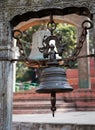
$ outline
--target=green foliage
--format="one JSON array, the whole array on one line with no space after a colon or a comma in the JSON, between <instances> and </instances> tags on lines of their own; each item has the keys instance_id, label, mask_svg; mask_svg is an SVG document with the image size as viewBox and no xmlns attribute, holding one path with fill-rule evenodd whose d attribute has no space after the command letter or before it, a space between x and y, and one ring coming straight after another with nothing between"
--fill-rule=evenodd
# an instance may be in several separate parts
<instances>
[{"instance_id":1,"label":"green foliage","mask_svg":"<svg viewBox=\"0 0 95 130\"><path fill-rule=\"evenodd\" d=\"M38 78L36 76L35 70L32 68L28 68L30 67L25 66L25 64L21 62L18 62L16 66L16 81L19 82L25 82L29 81L34 83L38 83Z\"/></svg>"},{"instance_id":2,"label":"green foliage","mask_svg":"<svg viewBox=\"0 0 95 130\"><path fill-rule=\"evenodd\" d=\"M32 37L33 33L35 33L41 26L42 25L38 25L36 26L30 27L29 29L23 32L23 34L24 34L22 39L25 41L30 42L32 42Z\"/></svg>"},{"instance_id":3,"label":"green foliage","mask_svg":"<svg viewBox=\"0 0 95 130\"><path fill-rule=\"evenodd\" d=\"M25 80L24 76L28 69L28 66L27 68L23 62L18 62L16 66L16 81L19 82Z\"/></svg>"}]
</instances>

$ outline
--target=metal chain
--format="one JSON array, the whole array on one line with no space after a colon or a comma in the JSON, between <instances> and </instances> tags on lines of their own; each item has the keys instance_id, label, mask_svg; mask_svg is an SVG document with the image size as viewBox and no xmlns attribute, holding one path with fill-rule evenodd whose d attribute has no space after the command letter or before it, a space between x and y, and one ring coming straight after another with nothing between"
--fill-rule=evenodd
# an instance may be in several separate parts
<instances>
[{"instance_id":1,"label":"metal chain","mask_svg":"<svg viewBox=\"0 0 95 130\"><path fill-rule=\"evenodd\" d=\"M86 36L87 36L87 30L92 28L93 26L92 22L88 20L86 20L82 23L82 27L83 29L81 34L79 38L79 42L77 44L76 48L75 48L73 53L72 56L70 56L69 58L65 59L65 63L64 64L65 66L70 66L71 67L70 64L73 65L74 61L76 60L80 52L86 39ZM89 24L89 27L88 24ZM86 24L87 24L87 25ZM72 63L71 63L72 62ZM69 63L70 63L70 64Z\"/></svg>"},{"instance_id":2,"label":"metal chain","mask_svg":"<svg viewBox=\"0 0 95 130\"><path fill-rule=\"evenodd\" d=\"M79 42L76 47L72 55L74 61L75 60L76 60L78 55L79 55L80 52L82 47L83 47L83 44L86 38L87 33L87 29L85 28L84 27L81 35L79 39Z\"/></svg>"},{"instance_id":3,"label":"metal chain","mask_svg":"<svg viewBox=\"0 0 95 130\"><path fill-rule=\"evenodd\" d=\"M20 39L22 38L23 34L20 30L14 30L12 33L13 37L17 40L17 45L19 48L20 56L22 56L22 57L27 59L27 55L25 51L25 49L23 45L23 44ZM18 35L17 36L17 34L18 34Z\"/></svg>"},{"instance_id":4,"label":"metal chain","mask_svg":"<svg viewBox=\"0 0 95 130\"><path fill-rule=\"evenodd\" d=\"M51 35L53 35L53 33L56 28L56 24L53 19L53 15L50 15L50 20L47 25L47 29L51 32Z\"/></svg>"},{"instance_id":5,"label":"metal chain","mask_svg":"<svg viewBox=\"0 0 95 130\"><path fill-rule=\"evenodd\" d=\"M19 48L20 56L22 57L21 61L23 61L27 64L26 65L30 67L31 66L36 66L34 67L39 68L40 66L40 65L39 61L35 60L32 60L28 59L28 57L26 53L25 48L22 42L21 43L21 39L23 36L23 32L22 32L19 30L15 30L12 32L12 36L17 40L17 45ZM19 61L19 60L18 59L18 61Z\"/></svg>"},{"instance_id":6,"label":"metal chain","mask_svg":"<svg viewBox=\"0 0 95 130\"><path fill-rule=\"evenodd\" d=\"M82 24L82 29L83 29L81 34L79 38L79 42L78 42L76 47L72 55L73 56L67 57L69 58L64 59L64 66L68 66L71 67L70 64L73 65L75 60L77 59L80 52L83 46L83 44L86 39L87 34L87 30L93 27L93 25L91 21L87 20L85 20ZM36 60L30 61L27 56L24 45L23 44L21 41L21 39L23 35L23 33L19 30L15 30L11 33L13 33L13 37L17 40L17 45L19 48L20 56L21 54L22 58L26 59L26 64L28 65L32 64L34 65L38 65L39 67L39 64ZM53 20L53 16L51 14L50 18L50 22L47 24L47 28L50 30L51 34L52 35L53 35L53 31L56 29L56 25Z\"/></svg>"}]
</instances>

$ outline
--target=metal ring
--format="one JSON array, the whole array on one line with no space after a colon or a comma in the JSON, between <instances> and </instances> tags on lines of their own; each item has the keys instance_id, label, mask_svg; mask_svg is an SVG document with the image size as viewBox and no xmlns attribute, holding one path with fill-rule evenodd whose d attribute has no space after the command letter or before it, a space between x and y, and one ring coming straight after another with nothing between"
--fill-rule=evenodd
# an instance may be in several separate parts
<instances>
[{"instance_id":1,"label":"metal ring","mask_svg":"<svg viewBox=\"0 0 95 130\"><path fill-rule=\"evenodd\" d=\"M53 23L49 22L47 25L47 28L50 30L55 30L56 29L56 25L55 22L51 22Z\"/></svg>"},{"instance_id":2,"label":"metal ring","mask_svg":"<svg viewBox=\"0 0 95 130\"><path fill-rule=\"evenodd\" d=\"M92 22L88 20L85 20L82 24L82 28L91 29L93 26ZM87 28L87 25L84 25L87 23L90 24Z\"/></svg>"},{"instance_id":3,"label":"metal ring","mask_svg":"<svg viewBox=\"0 0 95 130\"><path fill-rule=\"evenodd\" d=\"M19 40L18 39L22 38L22 32L19 30L14 30L12 31L12 35L15 39ZM14 34L17 33L17 35Z\"/></svg>"}]
</instances>

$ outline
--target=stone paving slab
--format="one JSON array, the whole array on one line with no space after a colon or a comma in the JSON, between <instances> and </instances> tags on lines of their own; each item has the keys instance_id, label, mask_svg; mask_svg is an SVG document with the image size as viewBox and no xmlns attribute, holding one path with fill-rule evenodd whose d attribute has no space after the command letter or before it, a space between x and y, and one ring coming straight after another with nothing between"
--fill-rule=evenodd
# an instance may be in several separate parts
<instances>
[{"instance_id":1,"label":"stone paving slab","mask_svg":"<svg viewBox=\"0 0 95 130\"><path fill-rule=\"evenodd\" d=\"M95 111L89 111L91 112L87 111L89 112L85 111L87 112L68 112L60 113L56 112L55 115L55 117L52 117L52 114L29 114L17 115L13 115L13 122L17 122L18 123L22 122L29 123L39 123L43 124L41 123L45 124L43 123L59 124L70 124L85 125L95 125Z\"/></svg>"}]
</instances>

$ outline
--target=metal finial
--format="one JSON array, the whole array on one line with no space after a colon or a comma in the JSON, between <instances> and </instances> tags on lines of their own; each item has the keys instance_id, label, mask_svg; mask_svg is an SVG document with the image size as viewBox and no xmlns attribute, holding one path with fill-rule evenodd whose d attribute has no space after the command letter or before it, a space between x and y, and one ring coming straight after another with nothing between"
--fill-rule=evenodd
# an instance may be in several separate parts
<instances>
[{"instance_id":1,"label":"metal finial","mask_svg":"<svg viewBox=\"0 0 95 130\"><path fill-rule=\"evenodd\" d=\"M53 117L54 117L54 114L56 110L56 94L57 93L53 92L51 94L51 109Z\"/></svg>"}]
</instances>

